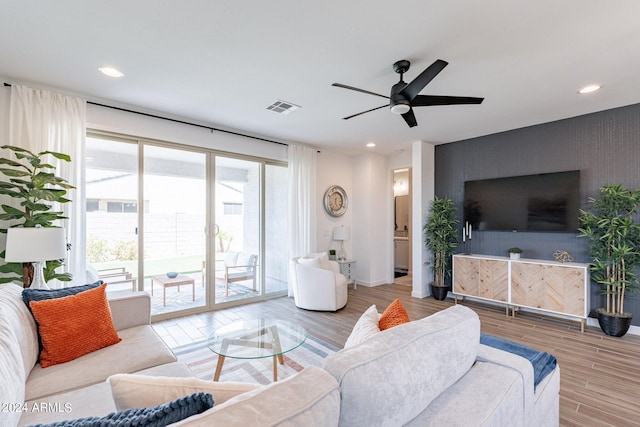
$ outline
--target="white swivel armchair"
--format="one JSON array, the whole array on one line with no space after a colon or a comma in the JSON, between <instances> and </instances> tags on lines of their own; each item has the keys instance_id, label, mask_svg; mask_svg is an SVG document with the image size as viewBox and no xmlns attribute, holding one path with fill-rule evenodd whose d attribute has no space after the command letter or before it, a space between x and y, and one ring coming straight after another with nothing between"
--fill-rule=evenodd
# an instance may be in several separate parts
<instances>
[{"instance_id":1,"label":"white swivel armchair","mask_svg":"<svg viewBox=\"0 0 640 427\"><path fill-rule=\"evenodd\" d=\"M341 274L338 263L321 257L309 257L301 258L297 257L290 260L290 276L292 284L295 303L297 307L309 310L326 311L337 311L346 305L348 293L347 278Z\"/></svg>"}]
</instances>

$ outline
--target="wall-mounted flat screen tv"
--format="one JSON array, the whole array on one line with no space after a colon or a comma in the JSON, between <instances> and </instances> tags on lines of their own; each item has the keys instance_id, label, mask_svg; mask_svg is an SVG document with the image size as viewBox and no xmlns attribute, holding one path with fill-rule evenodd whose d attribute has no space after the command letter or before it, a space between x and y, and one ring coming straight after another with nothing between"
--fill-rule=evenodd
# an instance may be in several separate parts
<instances>
[{"instance_id":1,"label":"wall-mounted flat screen tv","mask_svg":"<svg viewBox=\"0 0 640 427\"><path fill-rule=\"evenodd\" d=\"M577 232L580 203L580 170L561 172L469 181L464 183L464 220L472 224L474 230L557 232Z\"/></svg>"}]
</instances>

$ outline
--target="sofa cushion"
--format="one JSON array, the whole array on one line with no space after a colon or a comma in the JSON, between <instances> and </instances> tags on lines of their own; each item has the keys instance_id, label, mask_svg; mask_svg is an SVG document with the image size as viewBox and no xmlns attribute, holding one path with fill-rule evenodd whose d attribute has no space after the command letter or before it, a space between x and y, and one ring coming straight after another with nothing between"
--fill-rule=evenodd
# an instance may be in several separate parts
<instances>
[{"instance_id":1,"label":"sofa cushion","mask_svg":"<svg viewBox=\"0 0 640 427\"><path fill-rule=\"evenodd\" d=\"M27 380L26 393L26 399L30 400L60 392L79 388L104 381L110 376L117 373L130 373L177 360L171 351L157 334L151 326L145 325L119 331L119 336L123 339L120 343L101 349L83 356L70 362L44 368L39 365L35 365Z\"/></svg>"},{"instance_id":2,"label":"sofa cushion","mask_svg":"<svg viewBox=\"0 0 640 427\"><path fill-rule=\"evenodd\" d=\"M224 265L228 267L231 267L237 265L237 260L239 253L240 252L234 251L227 251L225 255L224 261Z\"/></svg>"},{"instance_id":3,"label":"sofa cushion","mask_svg":"<svg viewBox=\"0 0 640 427\"><path fill-rule=\"evenodd\" d=\"M108 378L108 382L111 388L112 395L117 411L132 408L154 406L173 400L179 397L198 392L204 392L212 394L216 404L220 404L239 394L256 389L260 385L252 383L208 381L196 378L180 378L160 376L152 376L136 374L117 374Z\"/></svg>"},{"instance_id":4,"label":"sofa cushion","mask_svg":"<svg viewBox=\"0 0 640 427\"><path fill-rule=\"evenodd\" d=\"M311 253L307 255L304 259L312 258L317 260L319 264L319 268L321 268L326 270L333 271L331 267L331 264L327 252L323 252L319 253Z\"/></svg>"},{"instance_id":5,"label":"sofa cushion","mask_svg":"<svg viewBox=\"0 0 640 427\"><path fill-rule=\"evenodd\" d=\"M298 258L298 264L299 264L315 268L322 268L320 264L320 259L318 258L314 258L308 257L310 258L300 257L302 258Z\"/></svg>"},{"instance_id":6,"label":"sofa cushion","mask_svg":"<svg viewBox=\"0 0 640 427\"><path fill-rule=\"evenodd\" d=\"M143 292L115 291L108 293L109 303L114 325L117 331L139 326L144 325L150 325L151 301L150 293Z\"/></svg>"},{"instance_id":7,"label":"sofa cushion","mask_svg":"<svg viewBox=\"0 0 640 427\"><path fill-rule=\"evenodd\" d=\"M232 425L257 427L270 426L284 426L297 427L301 426L330 427L338 425L340 406L340 393L337 382L328 373L317 367L310 366L299 373L284 380L242 394L201 414L189 418L176 424L175 426L194 426L213 425L228 426Z\"/></svg>"},{"instance_id":8,"label":"sofa cushion","mask_svg":"<svg viewBox=\"0 0 640 427\"><path fill-rule=\"evenodd\" d=\"M96 288L64 297L30 302L30 306L36 320L43 347L40 357L40 363L43 368L70 361L99 349L115 344L121 341L115 329L106 296L106 283Z\"/></svg>"},{"instance_id":9,"label":"sofa cushion","mask_svg":"<svg viewBox=\"0 0 640 427\"><path fill-rule=\"evenodd\" d=\"M379 323L379 319L380 317L376 305L372 305L361 316L354 326L350 335L345 343L344 348L351 347L360 343L372 336L380 332Z\"/></svg>"},{"instance_id":10,"label":"sofa cushion","mask_svg":"<svg viewBox=\"0 0 640 427\"><path fill-rule=\"evenodd\" d=\"M18 404L24 401L25 393L25 379L37 361L38 353L38 345L36 325L33 318L22 300L22 287L12 284L1 284L0 289L0 403L9 404ZM20 412L16 410L2 413L2 418L6 425L16 425L20 416Z\"/></svg>"},{"instance_id":11,"label":"sofa cushion","mask_svg":"<svg viewBox=\"0 0 640 427\"><path fill-rule=\"evenodd\" d=\"M211 395L206 393L195 393L158 406L152 407L134 408L123 411L111 413L103 417L89 417L81 419L61 421L48 424L39 424L32 427L104 427L135 426L164 427L189 417L205 411L213 406L213 400Z\"/></svg>"},{"instance_id":12,"label":"sofa cushion","mask_svg":"<svg viewBox=\"0 0 640 427\"><path fill-rule=\"evenodd\" d=\"M340 383L341 397L340 425L361 425L394 426L402 425L416 417L441 393L463 376L474 363L478 351L480 331L480 322L476 313L461 305L456 305L426 318L411 322L380 332L356 346L342 350L327 357L324 362L324 368Z\"/></svg>"},{"instance_id":13,"label":"sofa cushion","mask_svg":"<svg viewBox=\"0 0 640 427\"><path fill-rule=\"evenodd\" d=\"M423 412L404 426L419 427L464 426L503 427L501 426L520 427L524 426L523 395L523 382L518 372L503 366L482 362L478 362L458 381L439 395ZM539 427L545 424L538 424Z\"/></svg>"},{"instance_id":14,"label":"sofa cushion","mask_svg":"<svg viewBox=\"0 0 640 427\"><path fill-rule=\"evenodd\" d=\"M117 410L111 397L111 390L106 380L96 384L73 390L60 393L26 402L27 411L21 413L20 425L29 425L94 416L102 417ZM176 377L193 377L193 373L183 362L173 362L136 372L136 374L153 376L158 375ZM38 410L38 408L54 408L54 410Z\"/></svg>"},{"instance_id":15,"label":"sofa cushion","mask_svg":"<svg viewBox=\"0 0 640 427\"><path fill-rule=\"evenodd\" d=\"M236 270L243 272L249 272L253 271L253 265L255 264L256 256L248 253L241 252L239 253L236 261L236 265L242 266Z\"/></svg>"},{"instance_id":16,"label":"sofa cushion","mask_svg":"<svg viewBox=\"0 0 640 427\"><path fill-rule=\"evenodd\" d=\"M379 327L381 331L406 323L410 321L410 319L406 310L399 299L395 299L392 303L389 304L382 314L379 320Z\"/></svg>"}]
</instances>

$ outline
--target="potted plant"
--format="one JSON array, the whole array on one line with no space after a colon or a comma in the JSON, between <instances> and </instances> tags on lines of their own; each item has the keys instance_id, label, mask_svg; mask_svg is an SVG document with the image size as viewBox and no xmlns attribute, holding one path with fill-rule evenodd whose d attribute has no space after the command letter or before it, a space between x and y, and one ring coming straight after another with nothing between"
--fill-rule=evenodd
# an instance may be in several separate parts
<instances>
[{"instance_id":1,"label":"potted plant","mask_svg":"<svg viewBox=\"0 0 640 427\"><path fill-rule=\"evenodd\" d=\"M336 260L336 250L334 249L330 249L329 252L329 259L332 260Z\"/></svg>"},{"instance_id":2,"label":"potted plant","mask_svg":"<svg viewBox=\"0 0 640 427\"><path fill-rule=\"evenodd\" d=\"M458 221L455 216L456 209L452 200L446 197L442 198L436 196L431 203L429 216L423 228L426 247L431 253L431 261L434 277L434 281L430 284L431 288L431 292L435 299L440 300L445 300L448 292L451 288L450 284L446 284L445 279L451 276L452 255L457 245L457 227Z\"/></svg>"},{"instance_id":3,"label":"potted plant","mask_svg":"<svg viewBox=\"0 0 640 427\"><path fill-rule=\"evenodd\" d=\"M510 258L515 260L519 259L522 252L523 252L521 248L515 247L513 247L508 249L508 252L510 256Z\"/></svg>"},{"instance_id":4,"label":"potted plant","mask_svg":"<svg viewBox=\"0 0 640 427\"><path fill-rule=\"evenodd\" d=\"M55 220L67 219L61 211L52 211L52 202L56 202L61 204L71 202L65 196L68 189L75 188L64 179L54 174L55 167L43 161L46 155L67 162L72 161L68 155L50 151L46 151L35 154L23 148L9 145L5 145L0 148L11 151L17 160L12 160L4 157L0 159L0 173L7 177L9 181L0 181L0 193L18 200L20 208L7 205L1 205L0 221L23 221L15 226L28 227L52 227ZM0 283L5 283L13 281L22 281L23 277L33 277L33 265L29 263L6 263L0 267L0 272L5 273L5 277L0 278ZM63 281L71 281L71 273L56 273L56 269L63 265L63 260L53 260L45 262L44 275L45 281L56 279ZM6 229L0 229L1 233L6 233ZM3 250L0 257L4 258L5 254Z\"/></svg>"},{"instance_id":5,"label":"potted plant","mask_svg":"<svg viewBox=\"0 0 640 427\"><path fill-rule=\"evenodd\" d=\"M620 184L607 184L600 189L599 199L590 198L591 211L580 210L580 218L579 237L589 238L589 254L592 259L591 268L593 281L600 286L606 302L605 306L596 310L600 326L607 335L619 337L626 333L631 323L632 314L624 310L625 296L637 290L636 270L640 265L640 253L637 249L640 245L640 227L635 219L640 201L640 191L623 188Z\"/></svg>"}]
</instances>

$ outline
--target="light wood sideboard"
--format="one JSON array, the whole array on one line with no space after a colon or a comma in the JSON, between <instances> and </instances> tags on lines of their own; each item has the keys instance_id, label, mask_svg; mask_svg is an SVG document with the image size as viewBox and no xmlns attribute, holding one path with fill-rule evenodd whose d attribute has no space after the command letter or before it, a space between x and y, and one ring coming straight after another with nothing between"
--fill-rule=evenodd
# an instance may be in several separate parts
<instances>
[{"instance_id":1,"label":"light wood sideboard","mask_svg":"<svg viewBox=\"0 0 640 427\"><path fill-rule=\"evenodd\" d=\"M507 257L457 254L453 256L453 293L457 303L458 296L474 298L504 304L507 316L510 308L514 317L516 307L528 308L579 319L583 331L589 308L588 293L590 278L588 264L570 263L530 259L513 260Z\"/></svg>"}]
</instances>

